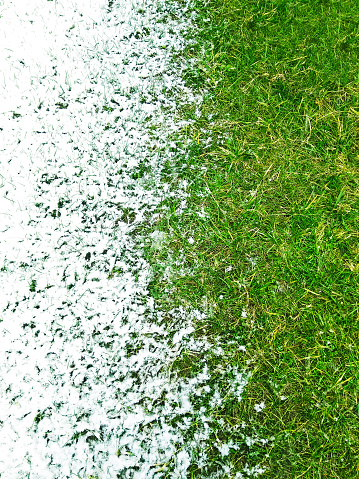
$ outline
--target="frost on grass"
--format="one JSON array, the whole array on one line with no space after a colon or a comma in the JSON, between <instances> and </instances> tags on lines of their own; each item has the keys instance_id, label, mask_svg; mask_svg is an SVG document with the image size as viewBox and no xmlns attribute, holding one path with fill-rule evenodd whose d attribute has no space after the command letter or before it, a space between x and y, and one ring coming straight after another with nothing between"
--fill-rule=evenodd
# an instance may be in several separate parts
<instances>
[{"instance_id":1,"label":"frost on grass","mask_svg":"<svg viewBox=\"0 0 359 479\"><path fill-rule=\"evenodd\" d=\"M151 271L142 254L141 224L155 221L155 209L169 192L168 185L160 182L163 161L183 152L167 148L167 135L178 127L173 120L180 96L187 102L198 101L170 68L171 53L184 47L183 33L189 26L176 9L164 1L40 0L11 0L0 4L0 62L0 155L1 169L0 210L0 282L0 478L8 479L116 478L185 477L195 454L205 464L205 449L210 433L211 419L191 398L210 393L210 377L206 368L193 379L172 381L167 367L183 350L206 351L211 346L193 339L191 319L200 312L169 311L164 319L147 293ZM233 395L239 399L247 378L237 378L232 385ZM191 441L187 434L194 422L198 425ZM221 402L218 390L213 395L213 408ZM156 237L158 247L164 238Z\"/></svg>"}]
</instances>

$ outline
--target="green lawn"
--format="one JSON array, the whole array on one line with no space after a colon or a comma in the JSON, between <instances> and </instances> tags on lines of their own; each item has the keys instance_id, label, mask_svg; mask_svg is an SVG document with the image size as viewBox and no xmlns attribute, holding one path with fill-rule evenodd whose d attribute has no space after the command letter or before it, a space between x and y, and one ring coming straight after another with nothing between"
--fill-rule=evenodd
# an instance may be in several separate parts
<instances>
[{"instance_id":1,"label":"green lawn","mask_svg":"<svg viewBox=\"0 0 359 479\"><path fill-rule=\"evenodd\" d=\"M229 454L236 471L241 471L246 463L267 468L262 478L334 478L347 479L359 477L359 316L358 311L359 231L359 2L352 0L196 0L197 26L192 34L197 43L187 48L185 56L199 59L197 65L187 71L186 80L191 87L205 94L201 115L198 119L190 105L179 114L196 121L176 138L177 144L186 142L189 156L184 167L182 159L168 165L169 179L176 172L177 180L171 180L174 190L179 180L188 180L188 206L181 215L175 214L178 201L166 201L167 212L156 227L170 233L169 253L175 258L183 254L192 275L177 273L171 293L161 272L161 253L152 256L151 262L159 267L152 284L152 293L161 304L207 308L209 318L196 324L197 332L225 345L227 355L214 358L209 367L213 373L224 361L252 373L241 403L228 401L217 411L219 422L213 425L213 436L220 439L225 434L223 424L232 431L231 438L242 443L241 448ZM200 359L184 355L172 366L181 374L190 376ZM243 421L252 433L268 442L247 446L240 432ZM216 471L217 450L209 448L209 471ZM189 477L199 477L199 472L193 465ZM203 205L210 218L198 216ZM264 411L256 412L254 406L264 402ZM246 344L246 353L237 347Z\"/></svg>"}]
</instances>

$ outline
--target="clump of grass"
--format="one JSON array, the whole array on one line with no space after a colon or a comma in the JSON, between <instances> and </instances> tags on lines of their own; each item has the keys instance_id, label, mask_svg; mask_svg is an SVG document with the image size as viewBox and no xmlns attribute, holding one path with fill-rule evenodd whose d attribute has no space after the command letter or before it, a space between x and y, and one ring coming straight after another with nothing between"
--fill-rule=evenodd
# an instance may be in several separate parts
<instances>
[{"instance_id":1,"label":"clump of grass","mask_svg":"<svg viewBox=\"0 0 359 479\"><path fill-rule=\"evenodd\" d=\"M186 212L179 216L174 214L178 205L172 200L166 201L167 216L156 226L172 233L168 251L184 254L187 266L193 268L193 275L177 277L170 295L159 278L152 285L157 298L199 307L205 299L212 309L209 317L197 325L198 333L224 342L235 339L247 343L246 356L226 355L226 360L240 366L251 361L252 375L246 388L243 401L223 419L235 427L243 421L254 426L262 438L275 437L256 452L256 461L268 468L262 477L275 478L318 477L357 478L359 459L359 313L358 277L359 269L359 78L358 74L359 4L348 0L195 0L197 19L196 44L187 48L186 57L200 57L198 64L187 72L187 83L205 94L201 116L183 136L193 140L186 166L175 165L178 181L187 179L190 196ZM249 452L234 459L238 472L250 459ZM183 359L183 372L192 370L193 362ZM261 412L256 412L255 405L264 402L265 407ZM202 205L210 219L198 215ZM194 116L190 107L183 115Z\"/></svg>"}]
</instances>

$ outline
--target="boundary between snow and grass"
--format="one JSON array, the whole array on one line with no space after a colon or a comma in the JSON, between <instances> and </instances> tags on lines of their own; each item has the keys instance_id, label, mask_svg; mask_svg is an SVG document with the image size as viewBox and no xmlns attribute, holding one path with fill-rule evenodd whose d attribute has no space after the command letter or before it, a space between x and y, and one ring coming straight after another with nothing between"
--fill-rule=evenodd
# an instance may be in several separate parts
<instances>
[{"instance_id":1,"label":"boundary between snow and grass","mask_svg":"<svg viewBox=\"0 0 359 479\"><path fill-rule=\"evenodd\" d=\"M186 165L177 164L178 181L187 184L187 207L179 217L176 213L180 200L167 200L168 215L158 226L169 235L168 256L182 257L192 274L175 277L172 288L168 289L165 272L159 272L152 285L151 293L163 303L175 303L207 309L206 318L195 322L196 334L223 345L226 355L208 360L209 371L216 371L227 362L242 370L250 364L251 372L242 403L224 402L212 431L218 437L235 435L242 422L256 429L260 437L272 439L260 447L231 451L230 457L238 472L247 459L266 467L263 477L273 478L321 477L356 478L358 474L359 452L358 385L359 381L358 323L359 305L358 263L359 187L359 146L358 127L359 95L357 46L359 18L359 4L348 0L309 1L193 0L196 27L188 34L197 41L186 48L185 58L197 59L184 74L188 84L204 96L199 115L194 105L181 109L181 116L195 120L178 138L189 143ZM183 376L194 374L202 358L189 354L180 357L173 366ZM214 445L208 449L208 467L216 466L217 452ZM160 270L164 252L157 256ZM193 478L199 472L192 468Z\"/></svg>"},{"instance_id":2,"label":"boundary between snow and grass","mask_svg":"<svg viewBox=\"0 0 359 479\"><path fill-rule=\"evenodd\" d=\"M231 325L218 321L217 312L224 295L215 296L208 294L205 276L211 282L211 275L218 280L218 271L211 267L203 271L203 263L208 253L198 248L198 243L211 244L214 226L219 239L221 235L215 224L217 219L204 210L212 194L205 179L208 168L203 162L204 153L212 142L211 129L198 128L202 121L212 124L213 110L205 111L202 103L184 103L180 101L177 113L178 120L183 123L182 128L170 134L170 147L177 153L165 162L161 175L161 181L168 183L171 194L157 207L158 218L155 224L145 228L152 239L145 239L145 257L151 266L153 274L150 284L150 292L158 309L164 312L164 319L171 319L171 312L179 308L188 314L193 310L203 313L193 317L194 337L212 345L213 351L197 352L185 348L172 364L173 377L186 380L195 378L205 368L209 375L209 383L190 398L197 410L207 415L209 428L205 454L194 455L194 459L188 467L188 477L238 477L256 477L264 472L267 453L263 446L273 444L274 437L261 437L257 430L254 417L247 417L244 422L240 410L240 403L245 392L245 387L251 375L252 352L248 351L246 333L237 326L248 318L245 301L239 303ZM188 85L203 98L210 101L213 96L200 73L204 52L201 40L193 37L201 20L195 8L195 2L190 2L190 8L187 14L194 26L187 31L187 46L185 51L174 55L173 62ZM202 426L201 421L193 424L187 431L185 442L194 444L198 440L198 432ZM227 134L220 128L215 134L216 145L226 145ZM253 415L260 413L265 407L264 401L257 401L253 406ZM236 268L230 261L222 266L224 283L226 274ZM211 253L211 259L218 268L215 257ZM246 287L239 283L236 288ZM176 193L182 189L181 197ZM252 271L252 263L247 271ZM173 2L182 5L181 1Z\"/></svg>"}]
</instances>

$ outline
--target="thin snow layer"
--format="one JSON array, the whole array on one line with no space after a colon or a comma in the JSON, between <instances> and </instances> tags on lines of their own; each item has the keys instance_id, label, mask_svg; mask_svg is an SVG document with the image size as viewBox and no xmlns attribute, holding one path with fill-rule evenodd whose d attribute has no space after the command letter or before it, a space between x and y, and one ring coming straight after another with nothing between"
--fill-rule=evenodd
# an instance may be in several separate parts
<instances>
[{"instance_id":1,"label":"thin snow layer","mask_svg":"<svg viewBox=\"0 0 359 479\"><path fill-rule=\"evenodd\" d=\"M182 84L169 65L171 53L184 47L182 33L188 26L165 1L137 0L106 1L102 0L10 0L0 3L0 288L0 477L7 479L122 478L185 477L195 449L200 449L209 436L208 418L202 412L196 412L190 399L211 379L206 369L192 380L172 381L167 368L183 349L204 350L209 346L191 339L191 319L200 313L185 314L182 310L174 310L163 318L147 293L151 272L143 257L137 229L146 219L153 222L155 209L168 193L168 185L160 182L162 163L176 153L167 146L168 133L179 127L173 121L180 94L189 102L199 101ZM203 425L192 444L183 439L193 420ZM239 398L247 379L239 374L231 386ZM159 127L158 135L149 134L149 125ZM205 452L199 454L205 462Z\"/></svg>"}]
</instances>

